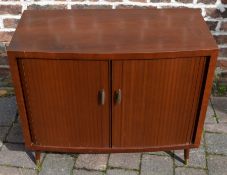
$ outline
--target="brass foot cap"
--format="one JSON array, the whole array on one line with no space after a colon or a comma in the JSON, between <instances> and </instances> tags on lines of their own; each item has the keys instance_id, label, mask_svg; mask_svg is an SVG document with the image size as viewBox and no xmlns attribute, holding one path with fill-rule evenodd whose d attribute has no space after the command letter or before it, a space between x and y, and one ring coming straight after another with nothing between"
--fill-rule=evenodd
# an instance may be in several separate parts
<instances>
[{"instance_id":1,"label":"brass foot cap","mask_svg":"<svg viewBox=\"0 0 227 175\"><path fill-rule=\"evenodd\" d=\"M36 167L39 168L41 164L40 160L37 160L36 163Z\"/></svg>"},{"instance_id":2,"label":"brass foot cap","mask_svg":"<svg viewBox=\"0 0 227 175\"><path fill-rule=\"evenodd\" d=\"M185 161L185 165L188 165L188 161L190 160L186 159Z\"/></svg>"}]
</instances>

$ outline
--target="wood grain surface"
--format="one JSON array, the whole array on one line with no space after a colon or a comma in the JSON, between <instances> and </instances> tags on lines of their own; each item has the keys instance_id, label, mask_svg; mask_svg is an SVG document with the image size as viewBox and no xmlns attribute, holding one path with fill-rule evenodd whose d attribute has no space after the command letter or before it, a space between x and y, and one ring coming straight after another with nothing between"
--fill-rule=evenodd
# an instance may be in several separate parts
<instances>
[{"instance_id":1,"label":"wood grain surface","mask_svg":"<svg viewBox=\"0 0 227 175\"><path fill-rule=\"evenodd\" d=\"M18 59L20 73L26 105L29 124L32 137L32 142L37 145L75 147L109 147L109 87L108 66L108 62L104 61L76 61L70 60L66 61L56 60ZM99 90L104 89L105 93L105 102L103 106L99 102Z\"/></svg>"},{"instance_id":2,"label":"wood grain surface","mask_svg":"<svg viewBox=\"0 0 227 175\"><path fill-rule=\"evenodd\" d=\"M67 10L45 10L33 11L29 10L24 12L8 49L8 51L18 51L25 55L28 53L63 53L86 54L100 55L105 54L109 55L114 54L128 54L174 52L202 51L207 52L218 49L216 44L208 28L201 15L200 10L183 8L181 9L125 9L109 10L111 9ZM31 37L36 39L31 39Z\"/></svg>"},{"instance_id":3,"label":"wood grain surface","mask_svg":"<svg viewBox=\"0 0 227 175\"><path fill-rule=\"evenodd\" d=\"M194 130L193 126L197 117L197 112L200 96L202 82L203 78L206 59L202 57L200 58L187 58L151 60L117 61L113 61L113 79L112 88L113 94L117 89L121 89L122 93L122 101L120 104L116 104L113 97L112 108L113 113L112 120L112 147L146 147L153 146L174 145L188 143L192 143L191 137Z\"/></svg>"}]
</instances>

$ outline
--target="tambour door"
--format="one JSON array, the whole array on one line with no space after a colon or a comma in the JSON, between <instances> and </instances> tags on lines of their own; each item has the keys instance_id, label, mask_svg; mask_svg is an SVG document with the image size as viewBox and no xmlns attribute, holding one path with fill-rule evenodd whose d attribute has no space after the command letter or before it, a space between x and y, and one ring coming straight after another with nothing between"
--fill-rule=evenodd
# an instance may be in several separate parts
<instances>
[{"instance_id":1,"label":"tambour door","mask_svg":"<svg viewBox=\"0 0 227 175\"><path fill-rule=\"evenodd\" d=\"M70 60L36 59L19 59L18 62L22 85L26 106L26 110L29 123L32 140L33 144L44 146L80 147L109 147L109 89L108 66L108 61L86 61Z\"/></svg>"},{"instance_id":2,"label":"tambour door","mask_svg":"<svg viewBox=\"0 0 227 175\"><path fill-rule=\"evenodd\" d=\"M148 60L113 61L112 74L113 87L112 88L113 95L112 112L112 147L142 147L165 146L186 144L192 142L194 128L196 121L201 89L206 65L206 57L196 57L194 58L158 59Z\"/></svg>"}]
</instances>

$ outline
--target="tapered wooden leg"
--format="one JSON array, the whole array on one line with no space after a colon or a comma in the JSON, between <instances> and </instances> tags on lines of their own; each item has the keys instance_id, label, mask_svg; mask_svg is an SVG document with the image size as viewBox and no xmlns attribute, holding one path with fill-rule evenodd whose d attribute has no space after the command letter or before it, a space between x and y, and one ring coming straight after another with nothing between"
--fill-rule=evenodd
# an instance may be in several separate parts
<instances>
[{"instance_id":1,"label":"tapered wooden leg","mask_svg":"<svg viewBox=\"0 0 227 175\"><path fill-rule=\"evenodd\" d=\"M189 164L188 163L189 157L189 153L190 149L184 149L184 153L185 165Z\"/></svg>"},{"instance_id":2,"label":"tapered wooden leg","mask_svg":"<svg viewBox=\"0 0 227 175\"><path fill-rule=\"evenodd\" d=\"M40 164L41 152L39 151L35 151L35 157L36 165L38 166Z\"/></svg>"}]
</instances>

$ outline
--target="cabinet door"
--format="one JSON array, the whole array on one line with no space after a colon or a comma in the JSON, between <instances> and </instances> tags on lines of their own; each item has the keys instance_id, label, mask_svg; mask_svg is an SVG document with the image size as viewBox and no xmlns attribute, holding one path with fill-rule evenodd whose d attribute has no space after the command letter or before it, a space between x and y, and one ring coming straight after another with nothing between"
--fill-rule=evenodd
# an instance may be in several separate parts
<instances>
[{"instance_id":1,"label":"cabinet door","mask_svg":"<svg viewBox=\"0 0 227 175\"><path fill-rule=\"evenodd\" d=\"M113 101L112 106L113 110L112 121L112 143L113 147L146 147L172 145L176 145L190 143L192 139L194 125L195 125L201 90L206 61L206 58L202 57L198 57L196 58L159 59L149 60L115 61L113 63L113 85L112 89L113 95ZM121 98L119 98L118 89L121 89Z\"/></svg>"},{"instance_id":2,"label":"cabinet door","mask_svg":"<svg viewBox=\"0 0 227 175\"><path fill-rule=\"evenodd\" d=\"M28 120L33 143L37 145L48 146L77 147L109 147L109 91L108 62L104 61L88 61L66 60L29 59L19 59L18 63L26 106ZM102 100L104 100L102 105Z\"/></svg>"}]
</instances>

